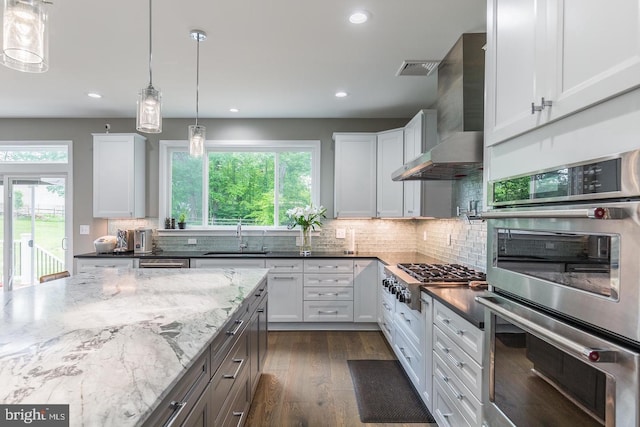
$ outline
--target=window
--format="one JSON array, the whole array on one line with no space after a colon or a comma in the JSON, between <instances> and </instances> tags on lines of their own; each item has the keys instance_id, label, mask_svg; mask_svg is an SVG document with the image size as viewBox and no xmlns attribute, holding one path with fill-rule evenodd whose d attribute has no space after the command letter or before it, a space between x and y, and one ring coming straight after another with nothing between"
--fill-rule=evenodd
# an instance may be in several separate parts
<instances>
[{"instance_id":1,"label":"window","mask_svg":"<svg viewBox=\"0 0 640 427\"><path fill-rule=\"evenodd\" d=\"M287 210L293 207L319 203L320 141L222 141L208 142L202 159L189 157L186 141L161 141L160 161L161 205L161 217L179 218L181 213L185 213L190 227L214 227L234 225L241 221L244 225L264 227L281 227L288 224Z\"/></svg>"}]
</instances>

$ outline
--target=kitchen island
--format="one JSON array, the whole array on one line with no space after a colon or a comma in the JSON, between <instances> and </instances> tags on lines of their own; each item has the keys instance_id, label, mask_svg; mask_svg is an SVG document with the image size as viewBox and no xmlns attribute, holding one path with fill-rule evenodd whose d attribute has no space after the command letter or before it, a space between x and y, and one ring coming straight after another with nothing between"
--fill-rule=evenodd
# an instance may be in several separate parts
<instances>
[{"instance_id":1,"label":"kitchen island","mask_svg":"<svg viewBox=\"0 0 640 427\"><path fill-rule=\"evenodd\" d=\"M213 362L220 359L215 353L213 343L226 334L229 321L237 317L239 311L248 312L258 289L265 289L267 269L104 269L0 294L2 313L0 321L0 404L69 404L70 426L140 426L168 400L170 393L195 364L205 358L213 373ZM211 351L211 364L207 355Z\"/></svg>"}]
</instances>

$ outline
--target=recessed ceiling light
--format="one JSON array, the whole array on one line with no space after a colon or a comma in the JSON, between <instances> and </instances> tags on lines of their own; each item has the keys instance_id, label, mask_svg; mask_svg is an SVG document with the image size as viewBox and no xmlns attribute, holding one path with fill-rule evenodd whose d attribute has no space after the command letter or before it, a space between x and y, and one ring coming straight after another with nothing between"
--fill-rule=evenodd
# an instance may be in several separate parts
<instances>
[{"instance_id":1,"label":"recessed ceiling light","mask_svg":"<svg viewBox=\"0 0 640 427\"><path fill-rule=\"evenodd\" d=\"M235 108L230 108L229 111L233 113L235 113L239 112L239 109Z\"/></svg>"},{"instance_id":2,"label":"recessed ceiling light","mask_svg":"<svg viewBox=\"0 0 640 427\"><path fill-rule=\"evenodd\" d=\"M348 96L348 93L344 91L339 91L335 93L335 97L342 98Z\"/></svg>"},{"instance_id":3,"label":"recessed ceiling light","mask_svg":"<svg viewBox=\"0 0 640 427\"><path fill-rule=\"evenodd\" d=\"M361 24L367 22L370 16L368 12L363 10L359 10L352 13L349 17L349 21L354 24Z\"/></svg>"},{"instance_id":4,"label":"recessed ceiling light","mask_svg":"<svg viewBox=\"0 0 640 427\"><path fill-rule=\"evenodd\" d=\"M98 93L92 92L91 92L86 95L89 96L89 97L97 99L102 98L102 95Z\"/></svg>"}]
</instances>

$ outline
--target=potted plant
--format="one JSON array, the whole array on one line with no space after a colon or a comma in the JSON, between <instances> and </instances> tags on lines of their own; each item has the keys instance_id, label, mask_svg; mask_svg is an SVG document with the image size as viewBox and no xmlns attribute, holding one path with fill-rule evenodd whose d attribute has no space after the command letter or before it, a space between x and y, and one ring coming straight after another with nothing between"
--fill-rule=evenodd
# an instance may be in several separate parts
<instances>
[{"instance_id":1,"label":"potted plant","mask_svg":"<svg viewBox=\"0 0 640 427\"><path fill-rule=\"evenodd\" d=\"M185 229L186 225L186 214L187 213L183 212L179 214L178 219L178 225L179 229Z\"/></svg>"}]
</instances>

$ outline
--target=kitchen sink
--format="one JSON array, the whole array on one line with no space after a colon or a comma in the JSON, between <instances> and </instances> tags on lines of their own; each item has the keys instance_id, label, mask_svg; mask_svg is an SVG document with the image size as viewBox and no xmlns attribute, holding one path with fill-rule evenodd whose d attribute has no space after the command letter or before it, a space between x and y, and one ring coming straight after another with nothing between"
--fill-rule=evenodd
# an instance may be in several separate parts
<instances>
[{"instance_id":1,"label":"kitchen sink","mask_svg":"<svg viewBox=\"0 0 640 427\"><path fill-rule=\"evenodd\" d=\"M238 251L214 251L206 252L202 255L207 256L218 256L222 257L227 256L231 256L233 257L249 255L253 256L260 255L266 255L270 252L266 251L258 251L246 250L242 251L236 250Z\"/></svg>"}]
</instances>

